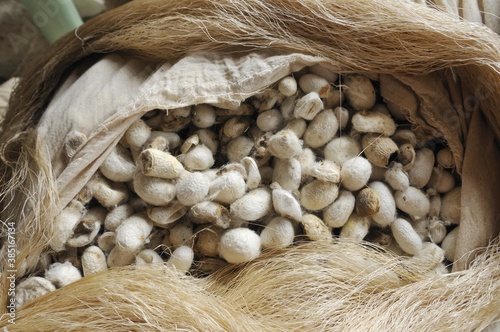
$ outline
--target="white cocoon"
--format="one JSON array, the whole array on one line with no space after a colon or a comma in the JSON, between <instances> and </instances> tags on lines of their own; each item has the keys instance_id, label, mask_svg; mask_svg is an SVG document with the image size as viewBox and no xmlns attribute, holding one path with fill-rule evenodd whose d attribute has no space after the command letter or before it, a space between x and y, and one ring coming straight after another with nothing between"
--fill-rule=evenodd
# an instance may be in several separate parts
<instances>
[{"instance_id":1,"label":"white cocoon","mask_svg":"<svg viewBox=\"0 0 500 332\"><path fill-rule=\"evenodd\" d=\"M260 255L261 241L260 237L253 231L247 228L235 228L230 230L229 230L222 235L219 245L219 252L221 257L230 263L242 263L250 261L256 258Z\"/></svg>"}]
</instances>

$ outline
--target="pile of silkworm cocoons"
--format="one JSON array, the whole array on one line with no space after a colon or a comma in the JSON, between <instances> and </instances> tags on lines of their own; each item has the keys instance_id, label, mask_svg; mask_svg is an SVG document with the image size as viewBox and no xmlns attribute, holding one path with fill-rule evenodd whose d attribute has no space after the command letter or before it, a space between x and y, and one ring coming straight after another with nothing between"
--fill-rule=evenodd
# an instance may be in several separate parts
<instances>
[{"instance_id":1,"label":"pile of silkworm cocoons","mask_svg":"<svg viewBox=\"0 0 500 332\"><path fill-rule=\"evenodd\" d=\"M409 123L396 105L385 103L379 94L378 82L360 74L339 75L318 65L291 74L232 109L225 109L206 104L167 110L153 110L145 114L129 128L88 183L54 221L56 234L49 243L51 251L42 258L42 274L25 279L18 286L18 305L89 275L119 266L153 264L168 264L181 273L205 276L226 265L252 261L267 249L288 247L302 241L334 241L338 237L371 242L401 255L412 256L430 246L441 247L447 260L441 266L446 274L445 264L453 261L455 239L460 219L460 182L450 150L442 139L419 140ZM69 160L86 138L82 133L72 132L65 139L65 152Z\"/></svg>"}]
</instances>

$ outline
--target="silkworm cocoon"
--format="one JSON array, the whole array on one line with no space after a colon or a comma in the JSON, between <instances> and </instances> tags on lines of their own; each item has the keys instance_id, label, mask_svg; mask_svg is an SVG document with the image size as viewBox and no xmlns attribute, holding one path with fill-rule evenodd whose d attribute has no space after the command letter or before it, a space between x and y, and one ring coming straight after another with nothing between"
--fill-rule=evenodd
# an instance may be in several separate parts
<instances>
[{"instance_id":1,"label":"silkworm cocoon","mask_svg":"<svg viewBox=\"0 0 500 332\"><path fill-rule=\"evenodd\" d=\"M178 271L182 273L186 273L190 268L193 262L194 258L194 253L192 249L188 246L183 245L174 250L171 255L167 262L167 265L173 267Z\"/></svg>"},{"instance_id":2,"label":"silkworm cocoon","mask_svg":"<svg viewBox=\"0 0 500 332\"><path fill-rule=\"evenodd\" d=\"M224 165L220 167L216 173L216 176L212 181L216 179L218 175L219 176L223 174L228 172L235 171L241 174L241 175L245 180L247 177L247 172L244 165L243 164L243 158L241 162L242 163L229 163ZM244 158L252 159L253 158L247 157Z\"/></svg>"},{"instance_id":3,"label":"silkworm cocoon","mask_svg":"<svg viewBox=\"0 0 500 332\"><path fill-rule=\"evenodd\" d=\"M271 211L272 207L272 203L271 192L266 188L258 188L253 190L241 197L230 205L230 210L231 214L246 221L252 221L257 220L265 216Z\"/></svg>"},{"instance_id":4,"label":"silkworm cocoon","mask_svg":"<svg viewBox=\"0 0 500 332\"><path fill-rule=\"evenodd\" d=\"M341 168L340 174L341 178L341 183L343 187L351 191L355 191L360 189L365 186L368 181L370 177L371 171L371 166L370 162L366 159L362 157L355 157L344 162Z\"/></svg>"},{"instance_id":5,"label":"silkworm cocoon","mask_svg":"<svg viewBox=\"0 0 500 332\"><path fill-rule=\"evenodd\" d=\"M388 137L384 137L377 134L365 134L362 138L362 147L365 155L368 160L376 166L382 167L386 167L390 162L394 161L397 157L399 152L399 148L393 140Z\"/></svg>"},{"instance_id":6,"label":"silkworm cocoon","mask_svg":"<svg viewBox=\"0 0 500 332\"><path fill-rule=\"evenodd\" d=\"M260 255L261 243L260 237L253 231L247 228L236 228L226 231L221 237L219 245L219 256L227 261L227 262L235 264L248 262L253 260Z\"/></svg>"},{"instance_id":7,"label":"silkworm cocoon","mask_svg":"<svg viewBox=\"0 0 500 332\"><path fill-rule=\"evenodd\" d=\"M35 277L30 277L22 281L16 286L15 291L15 304L17 309L30 302L50 292L55 290L54 285L48 280L42 277L34 276Z\"/></svg>"},{"instance_id":8,"label":"silkworm cocoon","mask_svg":"<svg viewBox=\"0 0 500 332\"><path fill-rule=\"evenodd\" d=\"M422 249L422 241L419 235L415 231L409 222L401 218L397 218L391 225L391 231L396 241L401 248L407 253L411 255L414 255Z\"/></svg>"},{"instance_id":9,"label":"silkworm cocoon","mask_svg":"<svg viewBox=\"0 0 500 332\"><path fill-rule=\"evenodd\" d=\"M339 124L337 118L331 109L326 109L317 114L312 120L309 124L303 136L303 140L309 147L314 148L318 148L324 145L330 141L334 137L337 132L339 128Z\"/></svg>"},{"instance_id":10,"label":"silkworm cocoon","mask_svg":"<svg viewBox=\"0 0 500 332\"><path fill-rule=\"evenodd\" d=\"M152 131L151 133L148 141L151 141L159 137L163 137L167 142L167 149L171 151L175 149L180 146L181 142L180 136L176 133L170 132L156 131Z\"/></svg>"},{"instance_id":11,"label":"silkworm cocoon","mask_svg":"<svg viewBox=\"0 0 500 332\"><path fill-rule=\"evenodd\" d=\"M390 136L394 134L396 130L396 124L392 118L388 115L378 112L371 111L367 112L359 112L353 115L352 120L353 128L361 133L377 133L381 134L385 136Z\"/></svg>"},{"instance_id":12,"label":"silkworm cocoon","mask_svg":"<svg viewBox=\"0 0 500 332\"><path fill-rule=\"evenodd\" d=\"M215 124L216 119L216 115L214 107L206 104L201 104L193 107L192 114L193 112L192 120L192 124L199 128L208 128Z\"/></svg>"},{"instance_id":13,"label":"silkworm cocoon","mask_svg":"<svg viewBox=\"0 0 500 332\"><path fill-rule=\"evenodd\" d=\"M242 164L244 165L247 175L246 184L247 188L251 190L256 188L260 185L261 179L261 177L259 169L257 164L254 159L249 157L246 157L242 159Z\"/></svg>"},{"instance_id":14,"label":"silkworm cocoon","mask_svg":"<svg viewBox=\"0 0 500 332\"><path fill-rule=\"evenodd\" d=\"M140 153L138 160L138 165L141 171L144 175L154 177L166 179L175 179L179 177L184 172L184 168L180 162L173 156L169 152L165 152L160 150L150 148L145 150Z\"/></svg>"},{"instance_id":15,"label":"silkworm cocoon","mask_svg":"<svg viewBox=\"0 0 500 332\"><path fill-rule=\"evenodd\" d=\"M382 227L386 226L390 224L395 220L396 216L396 203L392 193L388 186L383 183L378 181L373 181L368 186L377 192L380 200L380 207L379 211L371 216L372 220Z\"/></svg>"},{"instance_id":16,"label":"silkworm cocoon","mask_svg":"<svg viewBox=\"0 0 500 332\"><path fill-rule=\"evenodd\" d=\"M49 241L49 245L51 249L57 252L62 251L65 247L66 242L72 234L74 228L78 223L86 211L86 210L82 203L76 200L72 200L61 212L54 220L54 233L53 237Z\"/></svg>"},{"instance_id":17,"label":"silkworm cocoon","mask_svg":"<svg viewBox=\"0 0 500 332\"><path fill-rule=\"evenodd\" d=\"M202 144L201 144L194 147L183 156L182 162L187 169L193 171L202 171L207 169L213 166L215 161L211 151L209 148Z\"/></svg>"},{"instance_id":18,"label":"silkworm cocoon","mask_svg":"<svg viewBox=\"0 0 500 332\"><path fill-rule=\"evenodd\" d=\"M461 214L461 187L456 187L447 193L443 196L442 201L440 213L440 219L447 223L456 224L460 224Z\"/></svg>"},{"instance_id":19,"label":"silkworm cocoon","mask_svg":"<svg viewBox=\"0 0 500 332\"><path fill-rule=\"evenodd\" d=\"M435 218L431 218L429 221L428 232L429 230L429 237L433 243L439 244L443 241L447 233L447 230L445 224L441 221Z\"/></svg>"},{"instance_id":20,"label":"silkworm cocoon","mask_svg":"<svg viewBox=\"0 0 500 332\"><path fill-rule=\"evenodd\" d=\"M195 134L192 135L185 139L181 146L180 150L181 154L185 154L192 149L192 148L200 143L199 136Z\"/></svg>"},{"instance_id":21,"label":"silkworm cocoon","mask_svg":"<svg viewBox=\"0 0 500 332\"><path fill-rule=\"evenodd\" d=\"M328 242L332 240L332 234L328 228L322 220L313 214L304 214L300 220L300 224L305 234L309 240L314 241L321 241Z\"/></svg>"},{"instance_id":22,"label":"silkworm cocoon","mask_svg":"<svg viewBox=\"0 0 500 332\"><path fill-rule=\"evenodd\" d=\"M298 138L293 131L286 129L282 130L271 137L268 142L268 149L271 154L275 157L285 159L292 158L298 155L302 152L302 147Z\"/></svg>"},{"instance_id":23,"label":"silkworm cocoon","mask_svg":"<svg viewBox=\"0 0 500 332\"><path fill-rule=\"evenodd\" d=\"M186 220L182 220L174 225L170 230L169 237L170 242L173 247L178 247L182 245L191 245L193 240L194 240L193 235L193 226L190 222Z\"/></svg>"},{"instance_id":24,"label":"silkworm cocoon","mask_svg":"<svg viewBox=\"0 0 500 332\"><path fill-rule=\"evenodd\" d=\"M323 108L323 103L319 96L316 92L310 92L298 100L297 101L294 110L294 117L299 118L303 118L306 120L312 120Z\"/></svg>"},{"instance_id":25,"label":"silkworm cocoon","mask_svg":"<svg viewBox=\"0 0 500 332\"><path fill-rule=\"evenodd\" d=\"M324 160L322 161L314 162L312 166L309 168L308 173L310 176L314 177L319 180L331 182L336 183L340 183L340 167L334 162L330 160Z\"/></svg>"},{"instance_id":26,"label":"silkworm cocoon","mask_svg":"<svg viewBox=\"0 0 500 332\"><path fill-rule=\"evenodd\" d=\"M342 76L341 83L343 87L344 92L348 101L353 108L358 111L367 110L371 109L374 105L376 100L376 96L374 87L371 81L365 76L357 74L348 75Z\"/></svg>"},{"instance_id":27,"label":"silkworm cocoon","mask_svg":"<svg viewBox=\"0 0 500 332\"><path fill-rule=\"evenodd\" d=\"M134 255L141 250L147 238L150 234L153 228L153 222L149 219L145 213L140 213L132 216L123 221L120 226L116 230L116 246L121 248L128 252L132 253Z\"/></svg>"},{"instance_id":28,"label":"silkworm cocoon","mask_svg":"<svg viewBox=\"0 0 500 332\"><path fill-rule=\"evenodd\" d=\"M68 261L62 263L57 262L50 265L48 270L45 273L45 278L58 288L60 288L72 283L82 278L80 271Z\"/></svg>"},{"instance_id":29,"label":"silkworm cocoon","mask_svg":"<svg viewBox=\"0 0 500 332\"><path fill-rule=\"evenodd\" d=\"M299 78L299 86L301 90L305 93L316 92L320 98L326 98L330 90L330 85L328 81L324 78L313 74L306 74Z\"/></svg>"},{"instance_id":30,"label":"silkworm cocoon","mask_svg":"<svg viewBox=\"0 0 500 332\"><path fill-rule=\"evenodd\" d=\"M209 194L212 199L218 202L228 204L232 203L244 195L246 190L245 187L245 182L243 177L240 172L234 171L231 171L224 173L211 182L209 188Z\"/></svg>"},{"instance_id":31,"label":"silkworm cocoon","mask_svg":"<svg viewBox=\"0 0 500 332\"><path fill-rule=\"evenodd\" d=\"M222 205L215 202L209 201L203 201L192 206L188 214L189 219L194 223L201 224L210 223L222 228L228 228L230 224L231 220L228 209Z\"/></svg>"},{"instance_id":32,"label":"silkworm cocoon","mask_svg":"<svg viewBox=\"0 0 500 332\"><path fill-rule=\"evenodd\" d=\"M278 91L285 96L289 97L290 96L294 95L297 91L297 84L296 80L292 77L291 76L287 76L280 80L278 84Z\"/></svg>"},{"instance_id":33,"label":"silkworm cocoon","mask_svg":"<svg viewBox=\"0 0 500 332\"><path fill-rule=\"evenodd\" d=\"M405 191L396 191L395 195L395 199L397 208L410 215L412 218L417 219L424 218L428 213L430 208L430 204L429 200L421 190L417 188L409 186Z\"/></svg>"},{"instance_id":34,"label":"silkworm cocoon","mask_svg":"<svg viewBox=\"0 0 500 332\"><path fill-rule=\"evenodd\" d=\"M219 254L218 246L219 248L220 239L223 233L222 229L218 227L213 227L209 226L202 229L196 232L196 238L195 249L201 254L205 256L213 257L217 257Z\"/></svg>"},{"instance_id":35,"label":"silkworm cocoon","mask_svg":"<svg viewBox=\"0 0 500 332\"><path fill-rule=\"evenodd\" d=\"M151 133L151 129L143 120L139 119L132 124L126 131L124 134L124 139L127 145L134 148L139 148L146 143L149 138Z\"/></svg>"},{"instance_id":36,"label":"silkworm cocoon","mask_svg":"<svg viewBox=\"0 0 500 332\"><path fill-rule=\"evenodd\" d=\"M324 108L335 108L341 105L345 99L345 95L343 91L336 89L331 89L327 97L323 99L324 104Z\"/></svg>"},{"instance_id":37,"label":"silkworm cocoon","mask_svg":"<svg viewBox=\"0 0 500 332\"><path fill-rule=\"evenodd\" d=\"M239 136L227 142L226 148L226 152L229 162L239 162L245 157L249 155L251 151L254 147L254 143L252 139L248 137L244 136Z\"/></svg>"},{"instance_id":38,"label":"silkworm cocoon","mask_svg":"<svg viewBox=\"0 0 500 332\"><path fill-rule=\"evenodd\" d=\"M444 255L447 260L453 262L455 259L455 249L457 236L459 227L454 228L451 232L449 232L444 239L441 244L441 247L444 251Z\"/></svg>"},{"instance_id":39,"label":"silkworm cocoon","mask_svg":"<svg viewBox=\"0 0 500 332\"><path fill-rule=\"evenodd\" d=\"M132 206L128 204L124 204L116 207L109 212L106 216L104 220L104 226L106 230L111 231L115 231L118 226L126 219L132 215L133 215L135 211Z\"/></svg>"},{"instance_id":40,"label":"silkworm cocoon","mask_svg":"<svg viewBox=\"0 0 500 332\"><path fill-rule=\"evenodd\" d=\"M355 209L357 214L361 217L371 216L379 212L381 204L379 195L378 195L377 191L371 188L364 188L357 194L356 198L356 202Z\"/></svg>"},{"instance_id":41,"label":"silkworm cocoon","mask_svg":"<svg viewBox=\"0 0 500 332\"><path fill-rule=\"evenodd\" d=\"M342 238L348 238L354 240L355 242L359 242L365 238L369 231L370 221L369 217L362 217L353 212L349 218L342 228L339 236Z\"/></svg>"},{"instance_id":42,"label":"silkworm cocoon","mask_svg":"<svg viewBox=\"0 0 500 332\"><path fill-rule=\"evenodd\" d=\"M128 251L128 250L118 246L114 246L109 253L107 257L107 264L109 268L125 266L132 264L134 262L136 253Z\"/></svg>"},{"instance_id":43,"label":"silkworm cocoon","mask_svg":"<svg viewBox=\"0 0 500 332\"><path fill-rule=\"evenodd\" d=\"M292 244L294 239L295 233L294 227L291 221L283 217L277 217L272 219L270 223L263 229L260 235L261 242L263 248L283 248L287 247Z\"/></svg>"},{"instance_id":44,"label":"silkworm cocoon","mask_svg":"<svg viewBox=\"0 0 500 332\"><path fill-rule=\"evenodd\" d=\"M387 170L384 175L385 181L395 190L403 191L407 189L410 185L408 176L403 170L403 165L400 163L393 163Z\"/></svg>"},{"instance_id":45,"label":"silkworm cocoon","mask_svg":"<svg viewBox=\"0 0 500 332\"><path fill-rule=\"evenodd\" d=\"M100 230L101 226L104 222L105 218L107 214L107 210L102 207L94 207L88 211L80 220L73 230L73 235L67 240L67 245L73 247L82 247L89 244L94 241L95 238Z\"/></svg>"},{"instance_id":46,"label":"silkworm cocoon","mask_svg":"<svg viewBox=\"0 0 500 332\"><path fill-rule=\"evenodd\" d=\"M455 166L455 161L453 157L453 155L450 149L448 148L444 148L440 150L439 150L436 156L438 164L446 168L454 168Z\"/></svg>"},{"instance_id":47,"label":"silkworm cocoon","mask_svg":"<svg viewBox=\"0 0 500 332\"><path fill-rule=\"evenodd\" d=\"M164 262L160 255L153 250L149 249L144 249L137 254L135 258L135 265L142 266L149 264L163 264Z\"/></svg>"},{"instance_id":48,"label":"silkworm cocoon","mask_svg":"<svg viewBox=\"0 0 500 332\"><path fill-rule=\"evenodd\" d=\"M300 118L295 118L288 121L284 128L284 130L290 130L300 139L303 135L307 127L307 123L304 119Z\"/></svg>"},{"instance_id":49,"label":"silkworm cocoon","mask_svg":"<svg viewBox=\"0 0 500 332\"><path fill-rule=\"evenodd\" d=\"M432 173L430 180L427 184L427 188L436 190L436 192L440 193L444 193L448 192L454 188L456 183L454 177L452 173L446 170L441 167L434 167Z\"/></svg>"},{"instance_id":50,"label":"silkworm cocoon","mask_svg":"<svg viewBox=\"0 0 500 332\"><path fill-rule=\"evenodd\" d=\"M340 128L343 129L346 127L349 121L349 112L346 108L338 106L339 107L334 108L333 111L338 121L339 125Z\"/></svg>"},{"instance_id":51,"label":"silkworm cocoon","mask_svg":"<svg viewBox=\"0 0 500 332\"><path fill-rule=\"evenodd\" d=\"M127 187L124 183L115 182L111 182L101 176L97 176L90 181L89 185L91 189L93 196L101 205L107 208L113 208L124 203L124 202L128 200L129 195L129 191Z\"/></svg>"},{"instance_id":52,"label":"silkworm cocoon","mask_svg":"<svg viewBox=\"0 0 500 332\"><path fill-rule=\"evenodd\" d=\"M416 153L413 146L409 143L405 143L400 146L399 150L398 161L403 165L403 169L404 171L408 171L412 169L414 165L416 157Z\"/></svg>"},{"instance_id":53,"label":"silkworm cocoon","mask_svg":"<svg viewBox=\"0 0 500 332\"><path fill-rule=\"evenodd\" d=\"M435 157L433 151L427 148L423 148L416 151L415 160L412 168L408 172L410 183L410 185L416 188L423 188L429 181L431 177L435 161Z\"/></svg>"},{"instance_id":54,"label":"silkworm cocoon","mask_svg":"<svg viewBox=\"0 0 500 332\"><path fill-rule=\"evenodd\" d=\"M280 111L276 109L270 109L259 114L256 120L256 124L258 128L265 132L275 132L281 129L284 125L284 119Z\"/></svg>"},{"instance_id":55,"label":"silkworm cocoon","mask_svg":"<svg viewBox=\"0 0 500 332\"><path fill-rule=\"evenodd\" d=\"M120 145L116 145L101 165L99 169L104 176L110 180L118 182L127 182L132 180L136 170L136 166L133 160L129 150Z\"/></svg>"},{"instance_id":56,"label":"silkworm cocoon","mask_svg":"<svg viewBox=\"0 0 500 332\"><path fill-rule=\"evenodd\" d=\"M273 183L271 186L272 190L272 199L274 210L279 214L284 217L295 220L299 221L302 217L302 211L299 203L291 193L285 190L281 189L277 183Z\"/></svg>"},{"instance_id":57,"label":"silkworm cocoon","mask_svg":"<svg viewBox=\"0 0 500 332\"><path fill-rule=\"evenodd\" d=\"M275 163L272 175L272 182L276 182L280 185L282 189L287 190L291 192L298 190L301 182L301 165L298 160L294 158L288 159L279 159L275 161ZM262 170L260 174L263 174Z\"/></svg>"},{"instance_id":58,"label":"silkworm cocoon","mask_svg":"<svg viewBox=\"0 0 500 332\"><path fill-rule=\"evenodd\" d=\"M196 134L199 138L200 143L205 145L212 153L214 155L217 153L219 145L219 141L217 137L216 133L211 130L207 129L200 129L195 132L195 136Z\"/></svg>"},{"instance_id":59,"label":"silkworm cocoon","mask_svg":"<svg viewBox=\"0 0 500 332\"><path fill-rule=\"evenodd\" d=\"M355 139L351 137L347 136L341 136L333 139L325 146L324 150L324 154L325 158L334 162L341 167L347 160L357 157L361 154L361 146L359 142Z\"/></svg>"},{"instance_id":60,"label":"silkworm cocoon","mask_svg":"<svg viewBox=\"0 0 500 332\"><path fill-rule=\"evenodd\" d=\"M174 199L176 194L175 185L171 180L169 180L153 177L146 176L138 171L134 178L134 182L133 186L136 193L144 202L154 205L159 206L164 206Z\"/></svg>"},{"instance_id":61,"label":"silkworm cocoon","mask_svg":"<svg viewBox=\"0 0 500 332\"><path fill-rule=\"evenodd\" d=\"M399 146L406 143L411 145L415 147L417 143L417 139L415 134L412 130L406 129L398 129L391 137L391 139Z\"/></svg>"},{"instance_id":62,"label":"silkworm cocoon","mask_svg":"<svg viewBox=\"0 0 500 332\"><path fill-rule=\"evenodd\" d=\"M223 129L223 133L226 137L231 139L237 137L241 135L250 127L251 119L249 116L243 116L241 117L233 117L228 120L224 123Z\"/></svg>"},{"instance_id":63,"label":"silkworm cocoon","mask_svg":"<svg viewBox=\"0 0 500 332\"><path fill-rule=\"evenodd\" d=\"M329 182L319 180L315 180L302 187L300 194L300 202L302 206L306 209L313 211L321 210L331 204L337 198L339 189L337 184Z\"/></svg>"},{"instance_id":64,"label":"silkworm cocoon","mask_svg":"<svg viewBox=\"0 0 500 332\"><path fill-rule=\"evenodd\" d=\"M103 251L100 247L95 246L91 246L86 248L82 255L81 259L83 274L84 276L88 276L94 274L107 270L108 266L107 267L106 257Z\"/></svg>"},{"instance_id":65,"label":"silkworm cocoon","mask_svg":"<svg viewBox=\"0 0 500 332\"><path fill-rule=\"evenodd\" d=\"M177 200L173 200L165 206L157 207L151 207L147 210L147 214L149 218L153 221L154 225L158 227L166 227L172 224L184 216L188 212L188 207L184 204Z\"/></svg>"},{"instance_id":66,"label":"silkworm cocoon","mask_svg":"<svg viewBox=\"0 0 500 332\"><path fill-rule=\"evenodd\" d=\"M64 151L66 155L69 159L71 159L75 153L87 140L87 139L86 135L80 132L76 131L70 131L66 136L64 142Z\"/></svg>"},{"instance_id":67,"label":"silkworm cocoon","mask_svg":"<svg viewBox=\"0 0 500 332\"><path fill-rule=\"evenodd\" d=\"M329 82L332 83L336 81L338 77L338 74L324 67L319 64L316 64L308 68L310 73L321 77L325 79Z\"/></svg>"},{"instance_id":68,"label":"silkworm cocoon","mask_svg":"<svg viewBox=\"0 0 500 332\"><path fill-rule=\"evenodd\" d=\"M111 231L107 232L105 232L98 238L97 243L100 249L104 251L104 252L108 252L112 250L116 243L116 233Z\"/></svg>"},{"instance_id":69,"label":"silkworm cocoon","mask_svg":"<svg viewBox=\"0 0 500 332\"><path fill-rule=\"evenodd\" d=\"M352 213L354 209L355 205L355 198L353 194L349 191L345 190L340 190L339 194L336 200L326 208L323 212L323 219L325 223L328 227L334 228L338 228L343 226L347 221L349 217Z\"/></svg>"},{"instance_id":70,"label":"silkworm cocoon","mask_svg":"<svg viewBox=\"0 0 500 332\"><path fill-rule=\"evenodd\" d=\"M437 194L438 195L431 196L429 199L430 202L429 217L439 217L440 213L441 207L442 202L441 195Z\"/></svg>"},{"instance_id":71,"label":"silkworm cocoon","mask_svg":"<svg viewBox=\"0 0 500 332\"><path fill-rule=\"evenodd\" d=\"M186 206L190 206L195 204L203 200L207 195L209 191L210 185L209 181L202 173L198 172L194 172L192 173L188 173L182 176L178 181L176 187L176 196L178 201Z\"/></svg>"}]
</instances>

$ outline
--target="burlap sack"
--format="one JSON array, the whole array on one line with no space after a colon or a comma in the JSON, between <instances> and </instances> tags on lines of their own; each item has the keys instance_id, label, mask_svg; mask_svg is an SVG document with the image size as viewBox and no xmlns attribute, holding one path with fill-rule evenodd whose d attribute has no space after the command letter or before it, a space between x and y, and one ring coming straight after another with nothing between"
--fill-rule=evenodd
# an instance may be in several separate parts
<instances>
[{"instance_id":1,"label":"burlap sack","mask_svg":"<svg viewBox=\"0 0 500 332\"><path fill-rule=\"evenodd\" d=\"M471 251L488 245L499 233L498 217L500 210L495 193L500 178L498 174L500 159L496 140L500 137L500 117L496 108L500 100L499 38L487 29L454 19L435 11L406 2L379 1L375 3L366 0L352 4L348 2L284 1L269 3L259 1L237 2L191 2L184 4L159 1L136 1L91 21L57 44L27 68L20 86L14 94L2 137L3 220L15 220L17 224L17 276L22 277L33 272L51 234L51 222L61 209L78 193L131 123L148 111L157 108L172 108L200 103L214 103L231 107L282 77L307 65L319 63L341 73L358 72L377 78L383 98L398 105L411 121L419 136L444 138L453 151L458 171L462 177L462 217L456 252L455 270L463 270L472 259ZM66 134L74 129L84 133L90 138L70 163L62 156L62 145ZM489 301L481 307L487 312L470 326L485 327L498 313L491 309L496 303ZM401 317L398 323L385 326L402 327L407 321ZM486 257L497 257L490 247ZM466 312L460 317L467 320L472 313ZM380 319L373 327L389 323ZM498 277L498 267L489 272ZM8 297L3 293L1 302L6 303ZM103 57L93 54L114 53Z\"/></svg>"}]
</instances>

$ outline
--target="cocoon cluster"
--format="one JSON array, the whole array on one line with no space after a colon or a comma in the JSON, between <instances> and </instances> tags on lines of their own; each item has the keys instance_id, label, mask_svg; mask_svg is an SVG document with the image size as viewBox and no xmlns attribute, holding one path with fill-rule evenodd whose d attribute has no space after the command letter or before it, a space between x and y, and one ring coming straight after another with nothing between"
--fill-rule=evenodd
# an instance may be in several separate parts
<instances>
[{"instance_id":1,"label":"cocoon cluster","mask_svg":"<svg viewBox=\"0 0 500 332\"><path fill-rule=\"evenodd\" d=\"M198 266L206 273L226 264L244 263L257 259L263 249L289 247L296 239L329 242L337 236L357 242L365 240L423 260L440 244L447 260L452 261L454 245L460 222L461 186L451 151L442 141L428 141L415 133L403 117L395 117L388 106L378 102L376 85L368 77L358 74L339 75L317 64L285 77L231 109L209 104L187 105L174 109L150 111L130 126L116 145L108 149L98 170L71 202L54 220L54 235L48 244L54 253L46 273L21 281L19 300L21 304L79 279L113 267L126 265L165 264L180 273L192 272ZM64 149L69 161L87 140L86 135L72 131L66 139ZM210 260L225 264L209 264ZM442 253L434 258L442 259Z\"/></svg>"}]
</instances>

